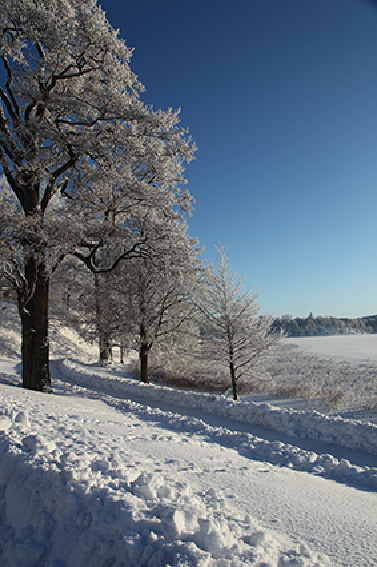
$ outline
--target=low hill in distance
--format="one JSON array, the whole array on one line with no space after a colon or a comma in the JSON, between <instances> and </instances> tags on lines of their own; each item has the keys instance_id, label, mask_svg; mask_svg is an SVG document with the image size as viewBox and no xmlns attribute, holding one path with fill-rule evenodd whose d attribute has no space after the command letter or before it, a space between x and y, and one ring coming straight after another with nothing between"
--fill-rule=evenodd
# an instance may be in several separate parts
<instances>
[{"instance_id":1,"label":"low hill in distance","mask_svg":"<svg viewBox=\"0 0 377 567\"><path fill-rule=\"evenodd\" d=\"M325 317L320 316L314 317L312 313L306 318L293 318L289 315L284 315L280 318L276 318L273 325L275 330L282 330L288 336L322 336L348 334L367 333L372 334L377 332L377 315L366 316L354 319L345 318Z\"/></svg>"}]
</instances>

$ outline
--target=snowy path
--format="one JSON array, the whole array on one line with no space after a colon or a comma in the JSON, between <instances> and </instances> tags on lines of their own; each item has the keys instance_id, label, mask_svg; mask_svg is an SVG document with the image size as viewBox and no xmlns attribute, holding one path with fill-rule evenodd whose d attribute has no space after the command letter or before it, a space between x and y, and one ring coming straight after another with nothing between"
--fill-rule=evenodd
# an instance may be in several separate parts
<instances>
[{"instance_id":1,"label":"snowy path","mask_svg":"<svg viewBox=\"0 0 377 567\"><path fill-rule=\"evenodd\" d=\"M94 399L101 399L101 394L111 394L111 399L106 402L114 407L119 407L118 399L122 400L126 397L142 406L140 413L146 420L145 403L151 408L158 408L166 412L172 412L202 420L211 427L224 428L241 433L248 433L256 437L260 437L272 442L279 441L285 444L291 444L303 450L311 452L315 451L325 454L331 454L339 460L347 458L353 465L377 467L377 454L373 454L360 450L349 449L335 444L303 437L292 436L283 431L267 429L253 424L245 423L214 413L209 413L195 407L184 406L185 399L181 399L182 403L172 403L169 399L169 394L156 398L150 397L143 392L144 397L139 396L137 391L127 390L127 397L122 387L108 389L110 388L103 387L103 382L97 379L103 376L107 378L112 370L97 367L95 371L97 380L93 379L91 384L86 381L82 382L85 389L80 392L80 387L75 387L76 393ZM55 378L63 382L69 380L70 384L79 383L80 376L67 377L59 371L59 361L51 361L51 367ZM166 421L166 413L160 416L155 412L152 419L157 423ZM285 408L293 406L288 405L289 400L285 400L282 406ZM279 405L277 400L271 404ZM302 409L302 403L297 405ZM254 396L258 400L260 396ZM261 401L267 402L267 398Z\"/></svg>"},{"instance_id":2,"label":"snowy path","mask_svg":"<svg viewBox=\"0 0 377 567\"><path fill-rule=\"evenodd\" d=\"M99 393L62 384L56 390L71 389L76 395L43 395L0 384L2 425L4 440L0 462L1 482L7 486L0 507L2 564L8 567L91 566L95 567L128 565L154 567L170 564L226 567L246 565L321 567L327 565L347 567L377 566L377 494L298 470L292 470L305 452L299 448L285 448L293 462L285 468L284 452L276 452L277 464L272 463L271 447L282 446L275 440L279 433L265 431L265 440L252 437L245 424L238 424L230 419L208 415L198 410L184 411L165 400L164 409L111 396L110 391ZM254 461L250 445L253 441L259 448ZM210 417L221 421L222 427L205 422ZM329 445L316 442L316 448L328 452ZM64 378L55 368L55 381ZM10 372L13 366L3 364L2 369ZM32 465L25 477L25 463ZM376 458L363 454L366 460Z\"/></svg>"}]
</instances>

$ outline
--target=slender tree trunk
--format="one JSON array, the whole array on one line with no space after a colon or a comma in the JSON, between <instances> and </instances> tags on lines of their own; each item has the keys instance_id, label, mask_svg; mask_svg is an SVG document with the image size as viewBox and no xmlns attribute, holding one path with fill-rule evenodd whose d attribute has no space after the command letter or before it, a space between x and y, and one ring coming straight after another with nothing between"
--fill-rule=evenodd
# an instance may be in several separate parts
<instances>
[{"instance_id":1,"label":"slender tree trunk","mask_svg":"<svg viewBox=\"0 0 377 567\"><path fill-rule=\"evenodd\" d=\"M139 353L140 361L140 381L144 383L149 383L148 370L148 357L149 349L147 344L141 344Z\"/></svg>"},{"instance_id":2,"label":"slender tree trunk","mask_svg":"<svg viewBox=\"0 0 377 567\"><path fill-rule=\"evenodd\" d=\"M67 296L66 303L67 311L68 311L70 306L71 292L71 286L68 286L67 292Z\"/></svg>"},{"instance_id":3,"label":"slender tree trunk","mask_svg":"<svg viewBox=\"0 0 377 567\"><path fill-rule=\"evenodd\" d=\"M102 330L101 319L100 296L100 285L99 276L96 272L94 282L95 280L95 298L96 320L96 330L99 342L99 358L102 362L103 342Z\"/></svg>"},{"instance_id":4,"label":"slender tree trunk","mask_svg":"<svg viewBox=\"0 0 377 567\"><path fill-rule=\"evenodd\" d=\"M34 256L30 256L27 262L25 273L29 282L35 281L35 289L32 298L27 304L25 309L20 309L22 329L22 345L21 349L22 357L22 373L23 387L32 390L47 392L51 392L51 378L49 368L48 314L49 288L49 279L42 263L37 268Z\"/></svg>"},{"instance_id":5,"label":"slender tree trunk","mask_svg":"<svg viewBox=\"0 0 377 567\"><path fill-rule=\"evenodd\" d=\"M95 290L96 312L96 326L97 334L99 341L99 359L102 364L107 364L109 360L109 353L110 339L109 334L104 325L104 319L102 316L101 293L100 282L100 275L96 273L95 276Z\"/></svg>"},{"instance_id":6,"label":"slender tree trunk","mask_svg":"<svg viewBox=\"0 0 377 567\"><path fill-rule=\"evenodd\" d=\"M145 383L149 383L148 370L148 356L151 345L148 344L147 336L147 332L143 323L140 326L140 347L139 351L140 367L140 378L141 382Z\"/></svg>"},{"instance_id":7,"label":"slender tree trunk","mask_svg":"<svg viewBox=\"0 0 377 567\"><path fill-rule=\"evenodd\" d=\"M233 395L233 399L236 400L238 399L237 385L237 381L235 376L233 360L230 363L230 374L232 382Z\"/></svg>"},{"instance_id":8,"label":"slender tree trunk","mask_svg":"<svg viewBox=\"0 0 377 567\"><path fill-rule=\"evenodd\" d=\"M120 363L123 364L124 364L124 346L122 342L120 344Z\"/></svg>"},{"instance_id":9,"label":"slender tree trunk","mask_svg":"<svg viewBox=\"0 0 377 567\"><path fill-rule=\"evenodd\" d=\"M228 335L228 339L229 359L229 363L230 375L232 384L233 394L233 399L236 400L238 399L237 388L237 380L235 375L234 364L234 357L233 342L230 336L231 335Z\"/></svg>"},{"instance_id":10,"label":"slender tree trunk","mask_svg":"<svg viewBox=\"0 0 377 567\"><path fill-rule=\"evenodd\" d=\"M101 328L100 331L100 361L104 364L108 364L109 360L110 360L111 350L111 338L108 332Z\"/></svg>"},{"instance_id":11,"label":"slender tree trunk","mask_svg":"<svg viewBox=\"0 0 377 567\"><path fill-rule=\"evenodd\" d=\"M229 364L230 374L232 385L233 395L233 399L236 400L238 399L237 386L237 380L235 375L234 364L234 354L233 335L231 326L228 326L227 331L228 348Z\"/></svg>"}]
</instances>

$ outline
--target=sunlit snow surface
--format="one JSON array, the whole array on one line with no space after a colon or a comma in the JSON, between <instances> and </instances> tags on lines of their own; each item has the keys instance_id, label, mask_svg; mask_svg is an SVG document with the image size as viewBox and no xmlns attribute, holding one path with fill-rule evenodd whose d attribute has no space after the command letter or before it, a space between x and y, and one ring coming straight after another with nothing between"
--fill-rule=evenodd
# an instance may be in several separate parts
<instances>
[{"instance_id":1,"label":"sunlit snow surface","mask_svg":"<svg viewBox=\"0 0 377 567\"><path fill-rule=\"evenodd\" d=\"M144 386L128 378L120 367L104 369L83 360L91 354L89 346L77 345L82 360L60 360L51 364L55 395L38 394L10 385L19 383L19 359L1 358L0 411L0 565L16 567L145 566L155 567L168 565L229 566L249 565L282 567L286 565L311 566L377 566L377 458L362 445L374 437L376 426L341 418L241 401L236 403L217 396L180 392L156 385ZM363 449L351 451L355 438ZM327 443L335 440L335 429L339 445Z\"/></svg>"},{"instance_id":2,"label":"sunlit snow surface","mask_svg":"<svg viewBox=\"0 0 377 567\"><path fill-rule=\"evenodd\" d=\"M336 335L328 337L323 336L311 337L294 337L285 339L286 344L296 344L302 350L311 354L315 354L337 358L356 360L363 360L377 361L377 334L350 334L348 335Z\"/></svg>"}]
</instances>

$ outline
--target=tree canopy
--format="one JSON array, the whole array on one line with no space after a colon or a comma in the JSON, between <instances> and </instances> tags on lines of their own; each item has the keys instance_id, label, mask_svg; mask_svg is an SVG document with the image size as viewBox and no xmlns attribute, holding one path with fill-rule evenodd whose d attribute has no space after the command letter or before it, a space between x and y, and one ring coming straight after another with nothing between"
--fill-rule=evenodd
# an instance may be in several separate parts
<instances>
[{"instance_id":1,"label":"tree canopy","mask_svg":"<svg viewBox=\"0 0 377 567\"><path fill-rule=\"evenodd\" d=\"M131 51L106 19L104 11L92 0L0 0L0 55L5 74L5 83L0 89L0 170L16 200L12 204L12 222L1 224L1 235L9 250L1 255L1 276L10 280L17 290L23 331L23 385L36 389L48 389L48 283L52 272L70 254L80 258L91 271L110 271L121 261L141 254L153 245L139 230L135 218L151 210L161 219L180 219L181 215L190 211L192 199L188 192L182 190L184 164L193 158L195 147L184 128L179 127L179 112L155 110L143 104L139 97L144 88L130 68ZM107 266L98 261L110 247ZM38 353L38 357L30 357L33 351Z\"/></svg>"}]
</instances>

